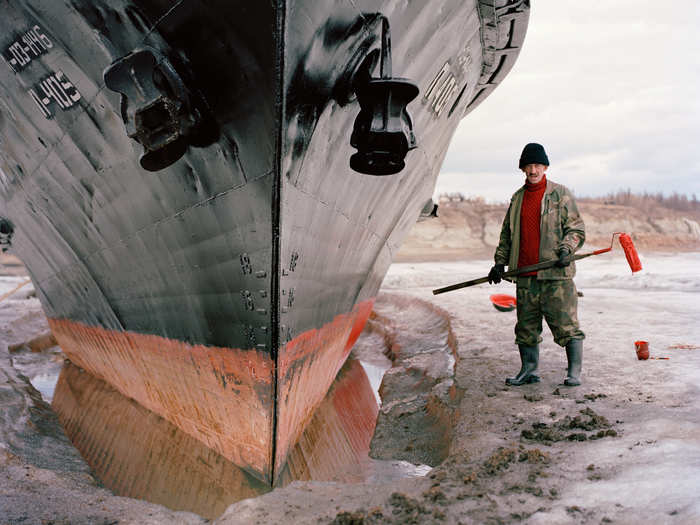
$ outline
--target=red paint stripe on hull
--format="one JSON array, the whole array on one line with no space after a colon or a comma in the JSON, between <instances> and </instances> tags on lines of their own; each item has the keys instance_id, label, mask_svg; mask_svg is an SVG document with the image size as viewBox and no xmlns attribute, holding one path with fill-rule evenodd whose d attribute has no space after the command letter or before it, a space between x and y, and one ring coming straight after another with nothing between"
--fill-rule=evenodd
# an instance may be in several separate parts
<instances>
[{"instance_id":1,"label":"red paint stripe on hull","mask_svg":"<svg viewBox=\"0 0 700 525\"><path fill-rule=\"evenodd\" d=\"M52 405L67 435L103 484L117 495L143 499L164 505L172 509L191 511L214 520L234 501L257 496L270 490L269 485L251 476L222 456L163 418L122 395L105 382L69 364L63 368L57 383Z\"/></svg>"},{"instance_id":2,"label":"red paint stripe on hull","mask_svg":"<svg viewBox=\"0 0 700 525\"><path fill-rule=\"evenodd\" d=\"M124 395L163 417L240 467L268 483L272 483L273 409L278 415L275 472L279 472L286 462L287 455L300 437L349 354L350 349L364 326L374 303L373 299L357 304L351 313L340 314L321 328L302 333L283 347L278 357L278 404L274 406L272 382L274 364L268 354L259 351L188 344L163 337L126 332L115 332L67 320L50 319L49 323L60 346L72 362L109 383Z\"/></svg>"},{"instance_id":3,"label":"red paint stripe on hull","mask_svg":"<svg viewBox=\"0 0 700 525\"><path fill-rule=\"evenodd\" d=\"M52 319L49 323L60 346L72 362L114 386L118 391L166 419L244 469L265 480L269 479L272 429L272 380L273 364L268 355L257 351L192 345L162 337L125 332L114 332L69 321Z\"/></svg>"},{"instance_id":4,"label":"red paint stripe on hull","mask_svg":"<svg viewBox=\"0 0 700 525\"><path fill-rule=\"evenodd\" d=\"M349 354L351 348L365 324L371 312L374 299L357 304L351 313L338 315L334 320L318 330L308 331L287 343L280 352L278 380L278 436L275 463L275 472L279 473L284 465L288 452L298 440Z\"/></svg>"},{"instance_id":5,"label":"red paint stripe on hull","mask_svg":"<svg viewBox=\"0 0 700 525\"><path fill-rule=\"evenodd\" d=\"M376 422L378 407L370 382L360 362L352 359L346 363L297 443L292 449L280 474L279 485L284 485L293 480L315 480L322 481L341 480L347 482L360 481L366 477L365 467Z\"/></svg>"}]
</instances>

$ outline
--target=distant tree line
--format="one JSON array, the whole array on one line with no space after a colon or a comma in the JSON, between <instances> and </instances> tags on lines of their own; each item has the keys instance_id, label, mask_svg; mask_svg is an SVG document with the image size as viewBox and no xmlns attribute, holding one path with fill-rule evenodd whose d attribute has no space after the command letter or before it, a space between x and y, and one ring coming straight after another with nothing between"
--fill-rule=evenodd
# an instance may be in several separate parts
<instances>
[{"instance_id":1,"label":"distant tree line","mask_svg":"<svg viewBox=\"0 0 700 525\"><path fill-rule=\"evenodd\" d=\"M634 193L629 189L622 190L599 197L577 197L578 201L631 206L643 210L653 207L662 207L679 211L693 212L700 211L700 203L694 193L689 197L686 195L674 192L666 197L662 192L652 193L647 192L639 193Z\"/></svg>"},{"instance_id":2,"label":"distant tree line","mask_svg":"<svg viewBox=\"0 0 700 525\"><path fill-rule=\"evenodd\" d=\"M581 197L577 196L577 200L581 202L598 203L616 205L631 206L643 211L656 207L662 207L673 210L689 212L700 212L700 203L695 194L689 196L675 192L667 196L661 192L653 193L646 192L640 193L633 193L630 188L598 197ZM483 197L477 196L466 196L459 191L439 194L439 202L454 202L483 205L485 201Z\"/></svg>"},{"instance_id":3,"label":"distant tree line","mask_svg":"<svg viewBox=\"0 0 700 525\"><path fill-rule=\"evenodd\" d=\"M469 197L460 192L444 192L438 195L439 202L463 202L477 204L485 204L485 199L480 196Z\"/></svg>"}]
</instances>

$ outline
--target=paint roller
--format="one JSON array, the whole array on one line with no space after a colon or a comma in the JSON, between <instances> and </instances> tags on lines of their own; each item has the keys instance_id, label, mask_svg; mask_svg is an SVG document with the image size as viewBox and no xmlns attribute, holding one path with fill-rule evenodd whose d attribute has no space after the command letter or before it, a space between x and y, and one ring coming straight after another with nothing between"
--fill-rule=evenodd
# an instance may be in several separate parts
<instances>
[{"instance_id":1,"label":"paint roller","mask_svg":"<svg viewBox=\"0 0 700 525\"><path fill-rule=\"evenodd\" d=\"M597 255L611 251L613 246L615 236L619 234L619 242L625 254L628 263L633 273L643 269L640 260L631 238L627 233L621 232L613 232L610 247L601 249L586 253L576 254L571 257L572 261L582 259L593 255ZM558 259L554 259L519 268L503 273L502 277L511 277L530 272L553 267L558 261ZM456 284L433 290L433 294L435 295L487 282L489 277L484 277Z\"/></svg>"}]
</instances>

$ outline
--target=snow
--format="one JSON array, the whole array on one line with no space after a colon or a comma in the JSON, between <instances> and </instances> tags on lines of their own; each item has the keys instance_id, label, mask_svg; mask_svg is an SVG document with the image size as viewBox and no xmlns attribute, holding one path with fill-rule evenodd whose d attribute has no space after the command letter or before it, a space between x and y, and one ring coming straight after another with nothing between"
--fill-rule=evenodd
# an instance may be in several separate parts
<instances>
[{"instance_id":1,"label":"snow","mask_svg":"<svg viewBox=\"0 0 700 525\"><path fill-rule=\"evenodd\" d=\"M622 523L700 523L697 489L700 485L700 261L700 253L640 253L643 271L632 274L621 249L577 262L575 283L583 295L579 300L579 318L585 334L583 386L551 395L564 376L565 357L545 327L540 366L541 384L509 389L503 386L503 377L519 367L513 339L515 312L497 312L488 300L491 293L515 293L514 284L482 285L433 296L432 289L487 275L492 260L392 264L382 286L382 292L403 293L448 311L459 348L458 385L466 390L453 453L468 452L477 462L497 446L517 442L521 427L546 419L555 411L561 416L589 405L615 423L620 436L580 444L567 442L541 448L553 457L549 477L538 483L547 490L556 483L559 496L545 500L522 494L509 496L494 487L491 498L499 504L476 516L507 516L510 511L522 513L527 524L575 522L574 508L584 509L578 517L600 522L603 516ZM5 405L6 417L0 417L0 465L4 478L0 506L26 503L60 489L65 504L59 513L80 522L77 501L101 516L120 517L116 507L132 500L112 496L88 482L76 482L54 467L35 468L40 462L30 455L16 468L14 462L24 449L40 454L22 422L29 418L30 395L17 386L20 358L6 353L0 361L0 382L8 396L25 396L24 404ZM290 498L301 492L325 502L331 492L342 509L371 508L370 501L382 506L397 485L370 483L352 488L336 484L294 482L292 487L231 506L223 522L236 523L258 510L270 519L309 523L332 519L336 511L325 506L294 507ZM7 345L25 341L47 329L30 283L0 302L1 343ZM56 362L47 362L43 367L34 361L26 374L46 399L50 398ZM460 497L444 488L447 499L441 508L451 520L458 519L463 505L478 505L478 501ZM651 356L670 359L637 361L633 341L649 340ZM163 524L173 519L163 508L138 501L130 516L159 509ZM27 278L1 276L0 297ZM418 499L423 481L402 480L401 488ZM375 388L384 367L377 363L366 363ZM604 393L606 398L581 406L582 394ZM540 402L523 401L523 393L540 396ZM38 480L54 475L53 489ZM46 512L59 512L47 503Z\"/></svg>"}]
</instances>

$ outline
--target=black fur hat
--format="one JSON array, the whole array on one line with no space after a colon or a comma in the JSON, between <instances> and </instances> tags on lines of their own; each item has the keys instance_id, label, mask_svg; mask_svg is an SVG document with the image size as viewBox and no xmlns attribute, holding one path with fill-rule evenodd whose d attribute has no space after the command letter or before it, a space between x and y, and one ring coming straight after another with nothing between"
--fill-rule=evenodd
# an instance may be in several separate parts
<instances>
[{"instance_id":1,"label":"black fur hat","mask_svg":"<svg viewBox=\"0 0 700 525\"><path fill-rule=\"evenodd\" d=\"M520 157L519 164L519 168L521 169L528 164L532 164L537 163L549 166L549 160L543 146L537 143L528 143L524 148Z\"/></svg>"}]
</instances>

